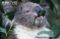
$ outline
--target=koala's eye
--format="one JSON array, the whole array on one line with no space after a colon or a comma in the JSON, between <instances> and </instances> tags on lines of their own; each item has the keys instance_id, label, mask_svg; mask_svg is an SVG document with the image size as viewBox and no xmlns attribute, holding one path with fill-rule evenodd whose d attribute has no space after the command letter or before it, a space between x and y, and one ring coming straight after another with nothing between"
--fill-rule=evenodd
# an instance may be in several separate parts
<instances>
[{"instance_id":1,"label":"koala's eye","mask_svg":"<svg viewBox=\"0 0 60 39\"><path fill-rule=\"evenodd\" d=\"M29 10L25 10L24 12L25 14L29 14L30 11Z\"/></svg>"},{"instance_id":2,"label":"koala's eye","mask_svg":"<svg viewBox=\"0 0 60 39\"><path fill-rule=\"evenodd\" d=\"M29 13L29 10L26 10L28 11L24 11L27 13Z\"/></svg>"},{"instance_id":3,"label":"koala's eye","mask_svg":"<svg viewBox=\"0 0 60 39\"><path fill-rule=\"evenodd\" d=\"M25 11L28 13L29 11L30 10Z\"/></svg>"}]
</instances>

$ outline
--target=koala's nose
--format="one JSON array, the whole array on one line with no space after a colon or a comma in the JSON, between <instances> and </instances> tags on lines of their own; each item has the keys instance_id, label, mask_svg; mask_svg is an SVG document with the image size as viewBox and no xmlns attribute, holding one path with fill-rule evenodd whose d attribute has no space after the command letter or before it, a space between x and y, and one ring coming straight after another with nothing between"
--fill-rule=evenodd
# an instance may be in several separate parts
<instances>
[{"instance_id":1,"label":"koala's nose","mask_svg":"<svg viewBox=\"0 0 60 39\"><path fill-rule=\"evenodd\" d=\"M44 9L40 6L36 6L35 8L34 6L34 10L37 14L37 18L38 17L40 16L40 12Z\"/></svg>"}]
</instances>

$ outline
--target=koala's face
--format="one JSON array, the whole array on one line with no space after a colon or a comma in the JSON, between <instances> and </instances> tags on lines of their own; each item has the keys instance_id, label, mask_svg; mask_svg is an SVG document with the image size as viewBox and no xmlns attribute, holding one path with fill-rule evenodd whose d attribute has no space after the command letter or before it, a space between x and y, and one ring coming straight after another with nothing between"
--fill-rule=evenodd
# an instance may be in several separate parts
<instances>
[{"instance_id":1,"label":"koala's face","mask_svg":"<svg viewBox=\"0 0 60 39\"><path fill-rule=\"evenodd\" d=\"M26 15L38 16L38 15L42 9L40 5L35 3L28 2L24 4L23 4L22 8L22 12L25 16Z\"/></svg>"},{"instance_id":2,"label":"koala's face","mask_svg":"<svg viewBox=\"0 0 60 39\"><path fill-rule=\"evenodd\" d=\"M30 2L26 2L28 3L23 4L22 9L20 15L18 13L19 17L16 17L19 19L18 23L20 20L20 24L21 23L28 26L34 26L37 21L35 20L39 20L37 19L41 16L38 16L38 15L42 9L40 5L35 3ZM39 23L38 22L38 24L39 24Z\"/></svg>"}]
</instances>

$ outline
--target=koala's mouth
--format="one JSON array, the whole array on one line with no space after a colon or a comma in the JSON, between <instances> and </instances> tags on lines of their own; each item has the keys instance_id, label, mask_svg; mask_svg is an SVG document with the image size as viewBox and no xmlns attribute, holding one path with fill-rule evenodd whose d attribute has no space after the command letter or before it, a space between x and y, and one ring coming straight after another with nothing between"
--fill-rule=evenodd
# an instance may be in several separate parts
<instances>
[{"instance_id":1,"label":"koala's mouth","mask_svg":"<svg viewBox=\"0 0 60 39\"><path fill-rule=\"evenodd\" d=\"M40 22L41 24L43 20L43 16L38 16L40 17L36 17L34 23L36 25L40 24Z\"/></svg>"},{"instance_id":2,"label":"koala's mouth","mask_svg":"<svg viewBox=\"0 0 60 39\"><path fill-rule=\"evenodd\" d=\"M38 21L37 19L40 17L35 17L33 24L35 25L39 22Z\"/></svg>"}]
</instances>

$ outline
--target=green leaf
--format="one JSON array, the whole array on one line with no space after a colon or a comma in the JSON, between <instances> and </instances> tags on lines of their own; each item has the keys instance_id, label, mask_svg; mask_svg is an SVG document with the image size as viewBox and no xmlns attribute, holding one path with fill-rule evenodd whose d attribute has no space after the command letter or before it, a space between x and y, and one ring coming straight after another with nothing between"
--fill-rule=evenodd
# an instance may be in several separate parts
<instances>
[{"instance_id":1,"label":"green leaf","mask_svg":"<svg viewBox=\"0 0 60 39\"><path fill-rule=\"evenodd\" d=\"M0 28L0 32L7 34L6 33L6 29L5 29L1 27Z\"/></svg>"}]
</instances>

